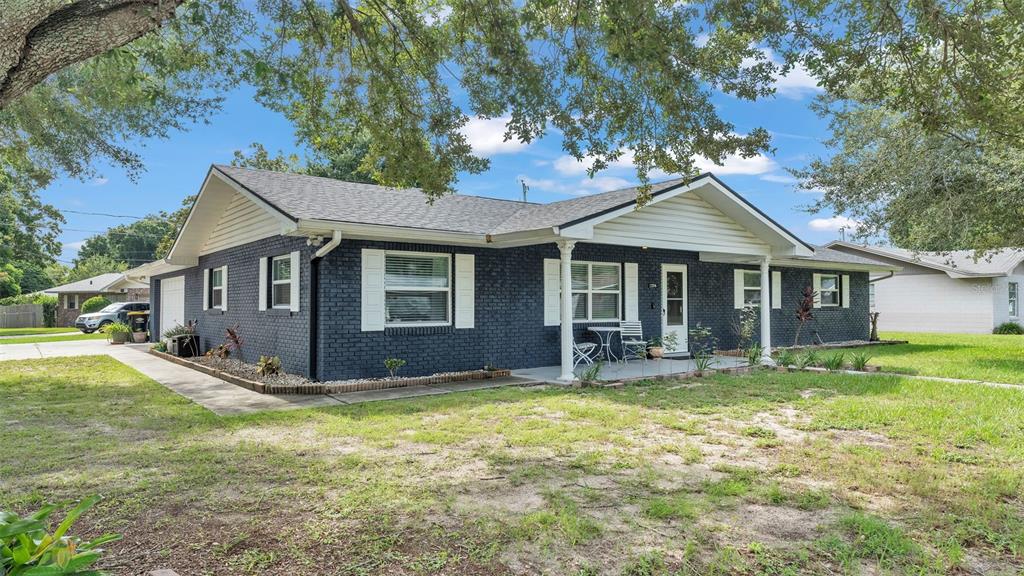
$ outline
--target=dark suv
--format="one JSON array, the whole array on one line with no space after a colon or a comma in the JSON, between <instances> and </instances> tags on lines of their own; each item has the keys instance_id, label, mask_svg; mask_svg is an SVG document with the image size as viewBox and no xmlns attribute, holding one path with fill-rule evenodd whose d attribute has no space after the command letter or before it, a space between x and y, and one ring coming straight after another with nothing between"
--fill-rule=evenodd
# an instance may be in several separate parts
<instances>
[{"instance_id":1,"label":"dark suv","mask_svg":"<svg viewBox=\"0 0 1024 576\"><path fill-rule=\"evenodd\" d=\"M135 311L147 311L151 308L148 302L117 302L109 305L97 312L79 315L75 322L75 327L85 333L91 333L105 326L118 321L128 323L127 313Z\"/></svg>"}]
</instances>

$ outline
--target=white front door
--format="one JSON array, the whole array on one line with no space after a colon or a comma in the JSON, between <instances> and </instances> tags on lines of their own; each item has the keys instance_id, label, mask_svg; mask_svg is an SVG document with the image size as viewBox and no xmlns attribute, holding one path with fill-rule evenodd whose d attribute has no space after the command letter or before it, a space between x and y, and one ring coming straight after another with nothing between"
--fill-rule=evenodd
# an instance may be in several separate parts
<instances>
[{"instance_id":1,"label":"white front door","mask_svg":"<svg viewBox=\"0 0 1024 576\"><path fill-rule=\"evenodd\" d=\"M662 264L662 335L676 334L677 344L674 353L684 353L688 351L687 299L687 265L671 264Z\"/></svg>"}]
</instances>

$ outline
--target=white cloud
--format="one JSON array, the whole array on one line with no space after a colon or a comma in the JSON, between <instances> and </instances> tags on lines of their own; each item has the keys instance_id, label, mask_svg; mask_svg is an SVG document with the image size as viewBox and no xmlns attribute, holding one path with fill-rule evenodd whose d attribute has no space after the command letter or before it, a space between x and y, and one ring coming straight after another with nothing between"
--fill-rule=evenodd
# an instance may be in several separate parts
<instances>
[{"instance_id":1,"label":"white cloud","mask_svg":"<svg viewBox=\"0 0 1024 576\"><path fill-rule=\"evenodd\" d=\"M811 220L808 224L812 230L821 231L839 231L844 229L852 231L859 227L860 223L845 216L838 215L830 218L816 218Z\"/></svg>"},{"instance_id":2,"label":"white cloud","mask_svg":"<svg viewBox=\"0 0 1024 576\"><path fill-rule=\"evenodd\" d=\"M769 173L760 176L760 179L764 181L792 185L796 184L800 181L788 174Z\"/></svg>"},{"instance_id":3,"label":"white cloud","mask_svg":"<svg viewBox=\"0 0 1024 576\"><path fill-rule=\"evenodd\" d=\"M747 158L737 155L727 156L723 161L722 165L718 165L706 158L698 157L694 159L694 165L700 172L711 172L717 175L759 175L775 171L779 167L775 161L761 154Z\"/></svg>"},{"instance_id":4,"label":"white cloud","mask_svg":"<svg viewBox=\"0 0 1024 576\"><path fill-rule=\"evenodd\" d=\"M516 178L523 181L533 190L566 195L581 196L629 187L635 184L624 178L612 176L598 176L594 178L585 177L577 181L567 181L554 179L532 178L524 175L520 175Z\"/></svg>"},{"instance_id":5,"label":"white cloud","mask_svg":"<svg viewBox=\"0 0 1024 576\"><path fill-rule=\"evenodd\" d=\"M95 186L102 186L108 183L110 179L103 177L97 177L90 180L90 185Z\"/></svg>"},{"instance_id":6,"label":"white cloud","mask_svg":"<svg viewBox=\"0 0 1024 576\"><path fill-rule=\"evenodd\" d=\"M589 155L585 156L582 161L578 160L570 155L562 155L552 163L554 167L559 173L566 175L571 175L584 174L593 165L595 157ZM606 169L613 169L634 168L634 160L635 156L632 150L625 150L617 160L609 162Z\"/></svg>"},{"instance_id":7,"label":"white cloud","mask_svg":"<svg viewBox=\"0 0 1024 576\"><path fill-rule=\"evenodd\" d=\"M506 141L504 137L506 126L511 117L503 117L486 119L480 118L471 118L460 131L466 138L473 150L474 154L483 157L516 152L525 148L529 145L514 138Z\"/></svg>"},{"instance_id":8,"label":"white cloud","mask_svg":"<svg viewBox=\"0 0 1024 576\"><path fill-rule=\"evenodd\" d=\"M70 242L62 244L62 248L67 250L76 251L76 252L81 249L85 242L85 239L80 241Z\"/></svg>"},{"instance_id":9,"label":"white cloud","mask_svg":"<svg viewBox=\"0 0 1024 576\"><path fill-rule=\"evenodd\" d=\"M797 63L785 76L777 77L775 83L776 93L784 98L801 100L804 96L813 94L822 90L817 81L802 64Z\"/></svg>"}]
</instances>

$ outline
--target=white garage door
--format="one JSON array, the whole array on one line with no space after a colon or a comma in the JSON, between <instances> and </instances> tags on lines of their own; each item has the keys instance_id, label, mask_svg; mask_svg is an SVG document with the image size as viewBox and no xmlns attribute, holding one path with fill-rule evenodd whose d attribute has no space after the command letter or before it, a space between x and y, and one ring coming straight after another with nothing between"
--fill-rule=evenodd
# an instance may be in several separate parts
<instances>
[{"instance_id":1,"label":"white garage door","mask_svg":"<svg viewBox=\"0 0 1024 576\"><path fill-rule=\"evenodd\" d=\"M165 278L160 281L160 305L159 328L161 333L185 322L184 317L184 276Z\"/></svg>"}]
</instances>

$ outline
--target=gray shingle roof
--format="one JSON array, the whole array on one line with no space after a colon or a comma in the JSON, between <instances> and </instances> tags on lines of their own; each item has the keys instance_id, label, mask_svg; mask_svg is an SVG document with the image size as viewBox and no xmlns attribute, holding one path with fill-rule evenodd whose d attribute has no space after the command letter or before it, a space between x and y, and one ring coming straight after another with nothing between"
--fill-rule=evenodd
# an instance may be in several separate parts
<instances>
[{"instance_id":1,"label":"gray shingle roof","mask_svg":"<svg viewBox=\"0 0 1024 576\"><path fill-rule=\"evenodd\" d=\"M377 185L347 182L321 177L220 165L216 165L217 169L291 218L298 220L318 220L403 227L476 234L499 234L538 230L562 225L627 205L635 200L638 188L633 187L575 198L547 204L541 204L455 194L436 199L432 204L427 202L424 193L418 188L392 188ZM848 263L886 266L868 258L817 246L813 257L806 259L834 263ZM651 195L705 176L688 179L680 178L651 185Z\"/></svg>"},{"instance_id":2,"label":"gray shingle roof","mask_svg":"<svg viewBox=\"0 0 1024 576\"><path fill-rule=\"evenodd\" d=\"M346 182L327 178L221 165L216 165L217 169L291 218L394 226L479 234L496 234L536 230L560 225L629 203L636 198L637 188L633 187L546 204L540 204L456 194L441 197L430 204L419 188L393 188L376 185ZM686 181L681 178L652 185L652 194Z\"/></svg>"},{"instance_id":3,"label":"gray shingle roof","mask_svg":"<svg viewBox=\"0 0 1024 576\"><path fill-rule=\"evenodd\" d=\"M216 168L293 219L304 219L393 226L478 234L489 234L503 222L525 207L537 206L514 201L454 194L442 197L429 204L422 190L415 188L400 189L368 184L345 182L328 178L218 165Z\"/></svg>"},{"instance_id":4,"label":"gray shingle roof","mask_svg":"<svg viewBox=\"0 0 1024 576\"><path fill-rule=\"evenodd\" d=\"M945 271L950 274L982 277L1008 274L1017 266L1024 262L1024 248L1002 248L983 253L979 258L974 250L958 250L946 252L919 252L893 247L861 245L849 242L836 241L830 244L849 250L856 250L869 253L874 252L880 257L884 256L894 259Z\"/></svg>"},{"instance_id":5,"label":"gray shingle roof","mask_svg":"<svg viewBox=\"0 0 1024 576\"><path fill-rule=\"evenodd\" d=\"M102 292L112 284L124 278L124 273L105 273L93 277L54 287L44 290L45 293L77 293Z\"/></svg>"}]
</instances>

